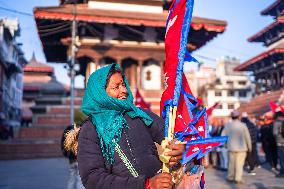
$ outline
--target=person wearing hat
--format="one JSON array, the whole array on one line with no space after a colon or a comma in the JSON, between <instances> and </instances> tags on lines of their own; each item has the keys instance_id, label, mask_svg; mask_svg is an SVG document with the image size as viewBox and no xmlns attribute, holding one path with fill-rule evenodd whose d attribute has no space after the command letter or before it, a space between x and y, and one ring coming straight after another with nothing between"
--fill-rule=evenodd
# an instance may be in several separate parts
<instances>
[{"instance_id":1,"label":"person wearing hat","mask_svg":"<svg viewBox=\"0 0 284 189\"><path fill-rule=\"evenodd\" d=\"M280 108L277 108L274 117L275 120L273 124L273 133L276 139L277 149L278 158L280 165L279 175L278 173L276 176L276 177L280 177L283 178L284 176L284 114L281 110Z\"/></svg>"},{"instance_id":2,"label":"person wearing hat","mask_svg":"<svg viewBox=\"0 0 284 189\"><path fill-rule=\"evenodd\" d=\"M240 112L237 110L233 110L231 114L232 121L227 124L226 125L222 133L222 136L228 136L229 138L227 145L229 153L229 161L228 170L227 181L231 182L235 182L240 184L243 183L242 177L243 173L243 168L245 161L247 153L247 152L251 152L252 147L251 140L248 128L247 129L246 125L239 120L240 116Z\"/></svg>"}]
</instances>

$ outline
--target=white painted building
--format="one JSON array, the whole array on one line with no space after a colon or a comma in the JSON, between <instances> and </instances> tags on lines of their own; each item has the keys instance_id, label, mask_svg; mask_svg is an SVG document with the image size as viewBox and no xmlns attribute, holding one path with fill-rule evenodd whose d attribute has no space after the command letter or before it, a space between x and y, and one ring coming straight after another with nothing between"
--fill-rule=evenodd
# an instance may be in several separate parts
<instances>
[{"instance_id":1,"label":"white painted building","mask_svg":"<svg viewBox=\"0 0 284 189\"><path fill-rule=\"evenodd\" d=\"M225 57L220 59L217 63L216 74L216 79L212 83L208 84L203 87L202 91L204 91L202 96L206 107L211 107L217 102L219 102L219 106L213 111L212 116L215 117L227 117L230 115L231 111L238 108L242 102L247 102L251 99L254 92L254 88L247 74L242 72L237 72L233 69L241 63L238 59L227 57Z\"/></svg>"},{"instance_id":2,"label":"white painted building","mask_svg":"<svg viewBox=\"0 0 284 189\"><path fill-rule=\"evenodd\" d=\"M203 87L205 85L210 83L215 80L216 74L216 69L212 67L210 67L206 65L202 65L198 70L195 70L185 71L185 75L187 79L189 85L194 96L197 97L201 95L199 89Z\"/></svg>"},{"instance_id":3,"label":"white painted building","mask_svg":"<svg viewBox=\"0 0 284 189\"><path fill-rule=\"evenodd\" d=\"M18 20L15 20L3 18L4 19L0 19L0 126L16 127L20 126L21 116L21 107L23 91L23 66L27 63L24 57L24 55L21 49L21 45L17 43L16 39L20 34L20 30Z\"/></svg>"}]
</instances>

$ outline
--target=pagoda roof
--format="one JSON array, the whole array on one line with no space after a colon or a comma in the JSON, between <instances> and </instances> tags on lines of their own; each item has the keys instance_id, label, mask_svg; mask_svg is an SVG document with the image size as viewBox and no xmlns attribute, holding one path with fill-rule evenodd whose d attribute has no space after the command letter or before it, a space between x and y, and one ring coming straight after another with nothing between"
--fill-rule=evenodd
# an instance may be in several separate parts
<instances>
[{"instance_id":1,"label":"pagoda roof","mask_svg":"<svg viewBox=\"0 0 284 189\"><path fill-rule=\"evenodd\" d=\"M78 28L85 28L85 34L79 33L80 37L99 37L103 35L104 25L107 24L112 24L121 31L117 40L124 40L124 38L132 37L132 40L143 42L143 38L139 37L143 32L143 27L154 27L157 31L157 38L155 42L164 42L165 25L167 17L167 11L159 13L148 13L106 10L96 9L92 9L87 6L87 4L80 4L74 5L69 4L65 4L55 7L38 7L34 9L34 14L38 30L39 36L43 45L43 49L48 62L67 62L67 54L68 46L61 41L71 36L71 22L74 18L73 10L76 5L76 19L78 22ZM196 50L204 45L218 34L224 32L227 22L218 20L197 17L193 17L191 25L190 39L189 44L196 48L190 50Z\"/></svg>"},{"instance_id":2,"label":"pagoda roof","mask_svg":"<svg viewBox=\"0 0 284 189\"><path fill-rule=\"evenodd\" d=\"M233 69L236 71L253 71L254 67L252 66L259 63L263 60L271 58L277 59L277 57L279 54L284 55L284 48L276 48L262 53L254 57L243 63L235 68ZM280 57L279 60L280 60L284 59Z\"/></svg>"},{"instance_id":3,"label":"pagoda roof","mask_svg":"<svg viewBox=\"0 0 284 189\"><path fill-rule=\"evenodd\" d=\"M278 6L282 5L283 7L284 5L284 4L282 0L276 0L275 2L262 11L261 12L262 15L269 15L277 17L279 14L277 11ZM280 14L282 14L281 12Z\"/></svg>"},{"instance_id":4,"label":"pagoda roof","mask_svg":"<svg viewBox=\"0 0 284 189\"><path fill-rule=\"evenodd\" d=\"M165 27L165 25L168 13L165 10L162 14L154 13L140 13L124 11L103 10L99 9L92 9L87 7L87 4L80 4L76 6L76 20L79 21L91 22L116 24L129 25L139 26L140 25L156 27ZM67 5L63 5L54 7L38 7L34 9L34 15L36 19L46 19L72 21L74 18L73 9L74 11L74 5L65 4ZM228 22L224 21L216 20L197 17L193 17L191 26L196 30L204 29L210 31L223 32Z\"/></svg>"},{"instance_id":5,"label":"pagoda roof","mask_svg":"<svg viewBox=\"0 0 284 189\"><path fill-rule=\"evenodd\" d=\"M278 28L277 27L281 26L284 22L284 16L279 17L275 22L274 22L263 29L256 34L249 38L248 41L251 42L264 42L265 36L268 32L269 33L274 30Z\"/></svg>"},{"instance_id":6,"label":"pagoda roof","mask_svg":"<svg viewBox=\"0 0 284 189\"><path fill-rule=\"evenodd\" d=\"M150 4L161 5L166 1L164 0L94 0L93 1L110 2L124 3L131 4ZM61 6L63 4L72 4L76 3L77 4L84 3L84 0L60 0L60 2ZM88 0L87 1L85 0L85 2L89 2L93 0ZM166 0L167 2L172 0Z\"/></svg>"},{"instance_id":7,"label":"pagoda roof","mask_svg":"<svg viewBox=\"0 0 284 189\"><path fill-rule=\"evenodd\" d=\"M52 73L54 72L54 68L53 67L43 63L41 63L37 61L34 52L30 61L28 63L24 68L24 72L29 72L46 73Z\"/></svg>"}]
</instances>

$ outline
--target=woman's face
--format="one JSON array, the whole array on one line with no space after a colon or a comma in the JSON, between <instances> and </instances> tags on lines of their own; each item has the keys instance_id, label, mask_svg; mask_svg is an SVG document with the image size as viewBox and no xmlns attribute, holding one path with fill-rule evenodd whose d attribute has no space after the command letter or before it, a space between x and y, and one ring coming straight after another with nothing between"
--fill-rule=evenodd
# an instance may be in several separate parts
<instances>
[{"instance_id":1,"label":"woman's face","mask_svg":"<svg viewBox=\"0 0 284 189\"><path fill-rule=\"evenodd\" d=\"M115 73L110 77L109 82L106 88L106 91L108 95L114 98L116 98L120 100L125 100L127 98L128 94L128 92L123 79L122 75L119 73Z\"/></svg>"}]
</instances>

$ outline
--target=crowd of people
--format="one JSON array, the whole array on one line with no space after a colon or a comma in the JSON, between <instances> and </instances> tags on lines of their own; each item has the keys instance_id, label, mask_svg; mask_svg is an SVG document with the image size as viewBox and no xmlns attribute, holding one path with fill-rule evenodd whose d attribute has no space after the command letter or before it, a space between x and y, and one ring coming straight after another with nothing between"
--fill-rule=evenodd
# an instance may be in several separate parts
<instances>
[{"instance_id":1,"label":"crowd of people","mask_svg":"<svg viewBox=\"0 0 284 189\"><path fill-rule=\"evenodd\" d=\"M228 123L216 126L212 125L210 130L211 136L229 136L229 139L226 145L210 153L208 157L210 165L217 169L221 170L228 171L227 181L230 182L243 183L242 177L244 168L251 175L256 175L255 169L266 163L268 164L270 169L276 173L275 177L284 178L284 114L279 107L270 119L266 116L261 116L258 120L251 118L251 120L246 112L241 112L234 110L231 114L231 118ZM260 162L260 152L265 155Z\"/></svg>"}]
</instances>

